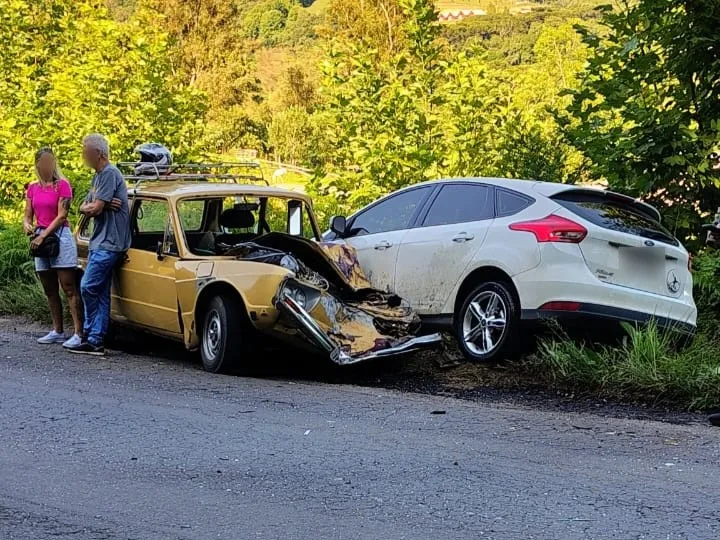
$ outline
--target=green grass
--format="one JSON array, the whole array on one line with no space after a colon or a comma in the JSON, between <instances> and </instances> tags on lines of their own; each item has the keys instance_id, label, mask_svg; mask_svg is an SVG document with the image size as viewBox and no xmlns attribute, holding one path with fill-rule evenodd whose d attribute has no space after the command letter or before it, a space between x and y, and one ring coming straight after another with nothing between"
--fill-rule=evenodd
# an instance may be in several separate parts
<instances>
[{"instance_id":1,"label":"green grass","mask_svg":"<svg viewBox=\"0 0 720 540\"><path fill-rule=\"evenodd\" d=\"M720 406L720 358L717 337L701 333L689 348L681 349L673 336L652 325L644 330L626 326L628 336L620 346L602 346L581 344L568 339L564 336L541 343L539 351L524 362L524 367L530 369L550 387L582 394L625 401L658 404L671 404L689 409L707 409Z\"/></svg>"},{"instance_id":2,"label":"green grass","mask_svg":"<svg viewBox=\"0 0 720 540\"><path fill-rule=\"evenodd\" d=\"M4 228L0 225L0 314L22 315L39 321L48 322L50 317L47 301L34 270L34 266L29 254L29 240L23 233L19 225L11 225Z\"/></svg>"}]
</instances>

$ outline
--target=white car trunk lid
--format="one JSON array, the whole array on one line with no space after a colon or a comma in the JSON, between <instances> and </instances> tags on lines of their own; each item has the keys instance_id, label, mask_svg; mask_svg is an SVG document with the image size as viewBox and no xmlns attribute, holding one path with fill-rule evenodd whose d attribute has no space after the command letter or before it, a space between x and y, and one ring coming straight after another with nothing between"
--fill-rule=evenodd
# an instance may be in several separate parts
<instances>
[{"instance_id":1,"label":"white car trunk lid","mask_svg":"<svg viewBox=\"0 0 720 540\"><path fill-rule=\"evenodd\" d=\"M571 190L559 194L551 198L563 206L569 217L581 217L588 228L588 235L579 245L588 268L600 281L664 296L675 297L681 296L690 277L687 252L680 244L643 206L635 205L625 197L615 196L610 192L601 192L582 190Z\"/></svg>"}]
</instances>

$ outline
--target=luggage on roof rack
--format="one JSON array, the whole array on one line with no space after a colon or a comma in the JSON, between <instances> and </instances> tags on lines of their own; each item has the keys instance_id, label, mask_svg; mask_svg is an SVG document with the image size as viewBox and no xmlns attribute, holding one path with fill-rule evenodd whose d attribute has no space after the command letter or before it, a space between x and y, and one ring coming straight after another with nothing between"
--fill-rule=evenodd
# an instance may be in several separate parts
<instances>
[{"instance_id":1,"label":"luggage on roof rack","mask_svg":"<svg viewBox=\"0 0 720 540\"><path fill-rule=\"evenodd\" d=\"M168 148L161 144L157 143L145 143L137 146L135 150L140 156L140 162L134 168L134 174L140 176L148 175L153 177L155 174L167 172L168 168L173 162L172 154Z\"/></svg>"},{"instance_id":2,"label":"luggage on roof rack","mask_svg":"<svg viewBox=\"0 0 720 540\"><path fill-rule=\"evenodd\" d=\"M239 183L244 182L261 182L269 186L269 182L265 178L260 164L255 161L250 160L246 161L211 163L177 163L156 165L155 163L147 161L135 162L121 162L116 164L120 170L131 170L132 173L124 174L125 181L135 182L136 189L143 181L219 181ZM138 168L142 168L142 174L137 174Z\"/></svg>"}]
</instances>

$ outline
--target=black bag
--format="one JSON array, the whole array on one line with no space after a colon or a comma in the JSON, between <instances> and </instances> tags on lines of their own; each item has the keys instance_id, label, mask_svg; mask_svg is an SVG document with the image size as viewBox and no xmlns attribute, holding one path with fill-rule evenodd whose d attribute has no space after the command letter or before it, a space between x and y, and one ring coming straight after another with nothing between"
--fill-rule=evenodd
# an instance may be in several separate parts
<instances>
[{"instance_id":1,"label":"black bag","mask_svg":"<svg viewBox=\"0 0 720 540\"><path fill-rule=\"evenodd\" d=\"M45 238L39 247L35 248L30 247L30 252L31 256L41 258L54 258L58 256L60 251L60 240L56 234L51 234ZM37 232L32 238L36 238L38 234Z\"/></svg>"}]
</instances>

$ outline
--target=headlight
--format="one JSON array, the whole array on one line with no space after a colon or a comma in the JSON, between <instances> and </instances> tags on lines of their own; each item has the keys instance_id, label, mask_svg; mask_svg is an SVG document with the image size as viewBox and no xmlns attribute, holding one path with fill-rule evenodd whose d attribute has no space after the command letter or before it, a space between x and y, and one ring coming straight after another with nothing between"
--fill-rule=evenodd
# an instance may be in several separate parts
<instances>
[{"instance_id":1,"label":"headlight","mask_svg":"<svg viewBox=\"0 0 720 540\"><path fill-rule=\"evenodd\" d=\"M282 257L280 262L280 266L292 272L297 275L300 272L301 268L299 264L295 258L288 255Z\"/></svg>"},{"instance_id":2,"label":"headlight","mask_svg":"<svg viewBox=\"0 0 720 540\"><path fill-rule=\"evenodd\" d=\"M303 290L298 286L294 284L288 283L285 287L284 294L288 296L294 300L301 308L305 309L307 305L307 296Z\"/></svg>"},{"instance_id":3,"label":"headlight","mask_svg":"<svg viewBox=\"0 0 720 540\"><path fill-rule=\"evenodd\" d=\"M309 312L313 310L318 304L323 293L319 290L291 278L285 281L279 294L279 298L291 298L303 309Z\"/></svg>"}]
</instances>

